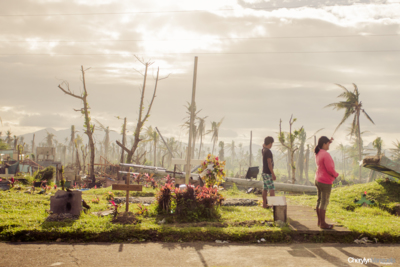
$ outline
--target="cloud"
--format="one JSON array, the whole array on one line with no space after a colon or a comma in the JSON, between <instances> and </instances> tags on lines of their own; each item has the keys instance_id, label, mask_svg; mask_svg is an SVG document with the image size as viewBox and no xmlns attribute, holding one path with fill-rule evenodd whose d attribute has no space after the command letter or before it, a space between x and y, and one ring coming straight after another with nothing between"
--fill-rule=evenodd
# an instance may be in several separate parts
<instances>
[{"instance_id":1,"label":"cloud","mask_svg":"<svg viewBox=\"0 0 400 267\"><path fill-rule=\"evenodd\" d=\"M72 2L9 1L3 8L4 14L23 13L37 14L50 13L97 13L197 9L209 9L209 12L156 13L125 15L60 16L42 17L0 17L2 27L0 47L4 54L50 53L55 56L0 56L0 80L5 92L0 99L0 118L16 132L22 133L38 127L69 128L71 124L82 125L82 119L74 110L82 107L81 101L64 94L56 87L64 80L70 83L71 90L79 94L82 89L80 66L91 67L86 73L86 84L89 94L88 98L92 116L108 127L119 130L122 122L114 116L127 117L131 124L136 122L143 78L135 69L142 71L143 67L131 54L136 52L147 60L154 60L146 88L146 107L153 92L155 70L159 65L162 76L172 73L169 78L160 82L150 118L146 125L157 126L167 137L174 136L185 138L185 132L180 129L186 110L184 106L191 98L194 56L199 55L196 100L199 109L204 109L198 116L208 116L206 125L225 117L221 130L221 139L248 140L242 136L252 130L255 137L262 139L267 134L277 132L281 118L285 130L291 114L297 117L296 127L304 126L310 134L324 127L324 134L331 135L344 114L323 107L338 100L341 89L333 84L339 83L351 88L353 82L359 86L364 107L375 121L375 126L362 118L362 129L371 131L370 139L375 134L391 140L400 129L398 97L398 83L399 53L281 53L288 52L360 51L395 50L400 44L398 36L331 37L338 35L399 34L400 4L381 5L366 1L355 4L339 0L332 7L329 1L249 1L201 1L194 4L188 1L161 2L149 1L138 2L133 9L130 1L79 1ZM335 135L345 141L346 130L345 126ZM237 11L217 11L234 7ZM307 6L300 8L281 8L291 6ZM266 37L295 37L291 38L270 38ZM245 39L223 39L229 37Z\"/></svg>"}]
</instances>

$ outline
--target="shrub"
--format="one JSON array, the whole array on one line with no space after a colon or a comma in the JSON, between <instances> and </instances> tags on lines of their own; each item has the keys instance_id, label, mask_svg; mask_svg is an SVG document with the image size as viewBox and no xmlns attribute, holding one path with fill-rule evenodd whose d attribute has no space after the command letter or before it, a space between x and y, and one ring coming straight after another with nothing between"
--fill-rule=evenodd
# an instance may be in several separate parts
<instances>
[{"instance_id":1,"label":"shrub","mask_svg":"<svg viewBox=\"0 0 400 267\"><path fill-rule=\"evenodd\" d=\"M156 195L156 200L158 204L158 208L157 209L159 213L169 213L170 211L171 205L171 201L172 191L174 191L174 186L171 184L166 184L160 188Z\"/></svg>"},{"instance_id":2,"label":"shrub","mask_svg":"<svg viewBox=\"0 0 400 267\"><path fill-rule=\"evenodd\" d=\"M172 214L173 217L179 221L184 222L200 221L205 220L216 219L220 217L219 211L219 207L224 199L222 195L220 195L217 188L199 187L194 188L190 185L187 185L187 188L183 190L173 187L172 183L167 183L166 185L162 186L156 196L157 202L157 210L158 214ZM173 206L174 210L171 210Z\"/></svg>"},{"instance_id":3,"label":"shrub","mask_svg":"<svg viewBox=\"0 0 400 267\"><path fill-rule=\"evenodd\" d=\"M45 168L45 169L37 171L34 178L37 180L43 181L47 181L47 184L51 184L50 183L53 178L53 176L55 172L55 168L53 166L49 166Z\"/></svg>"}]
</instances>

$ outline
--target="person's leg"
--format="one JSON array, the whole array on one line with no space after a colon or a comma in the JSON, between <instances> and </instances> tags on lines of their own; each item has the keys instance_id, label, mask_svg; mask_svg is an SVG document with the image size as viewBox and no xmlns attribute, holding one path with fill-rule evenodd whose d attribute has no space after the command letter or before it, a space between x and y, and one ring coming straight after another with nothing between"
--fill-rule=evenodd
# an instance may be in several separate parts
<instances>
[{"instance_id":1,"label":"person's leg","mask_svg":"<svg viewBox=\"0 0 400 267\"><path fill-rule=\"evenodd\" d=\"M323 229L332 229L333 227L333 225L331 225L327 224L325 220L326 216L326 210L329 203L330 194L331 194L332 185L328 184L320 184L321 188L322 188L320 212L321 226L319 226Z\"/></svg>"},{"instance_id":2,"label":"person's leg","mask_svg":"<svg viewBox=\"0 0 400 267\"><path fill-rule=\"evenodd\" d=\"M269 190L270 194L271 197L275 196L275 190Z\"/></svg>"},{"instance_id":3,"label":"person's leg","mask_svg":"<svg viewBox=\"0 0 400 267\"><path fill-rule=\"evenodd\" d=\"M263 201L263 208L267 208L268 204L267 206L267 196L268 190L263 189L262 193Z\"/></svg>"},{"instance_id":4,"label":"person's leg","mask_svg":"<svg viewBox=\"0 0 400 267\"><path fill-rule=\"evenodd\" d=\"M266 180L267 178L265 173L262 173L263 187L263 191L262 195L263 199L263 208L268 208L267 198L268 188L267 184L267 180Z\"/></svg>"},{"instance_id":5,"label":"person's leg","mask_svg":"<svg viewBox=\"0 0 400 267\"><path fill-rule=\"evenodd\" d=\"M317 200L316 211L318 220L318 224L316 225L320 226L321 222L320 217L320 211L319 207L320 209L321 197L321 190L319 186L319 184L316 180L315 183L316 188L317 186Z\"/></svg>"}]
</instances>

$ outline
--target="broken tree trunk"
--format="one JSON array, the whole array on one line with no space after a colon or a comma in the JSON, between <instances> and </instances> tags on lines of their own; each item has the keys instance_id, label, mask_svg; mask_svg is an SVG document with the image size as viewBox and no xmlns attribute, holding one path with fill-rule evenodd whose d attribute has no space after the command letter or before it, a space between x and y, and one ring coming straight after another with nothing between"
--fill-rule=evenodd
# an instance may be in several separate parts
<instances>
[{"instance_id":1,"label":"broken tree trunk","mask_svg":"<svg viewBox=\"0 0 400 267\"><path fill-rule=\"evenodd\" d=\"M384 174L398 178L400 178L400 163L396 162L393 161L386 157L387 156L381 155L383 156L371 156L365 157L360 165L360 166L376 171L380 172Z\"/></svg>"}]
</instances>

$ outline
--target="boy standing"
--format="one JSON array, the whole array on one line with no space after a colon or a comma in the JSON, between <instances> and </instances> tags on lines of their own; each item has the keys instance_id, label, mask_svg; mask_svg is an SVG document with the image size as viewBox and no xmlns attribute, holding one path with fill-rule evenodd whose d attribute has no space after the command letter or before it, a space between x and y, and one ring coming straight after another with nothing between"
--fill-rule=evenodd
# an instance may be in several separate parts
<instances>
[{"instance_id":1,"label":"boy standing","mask_svg":"<svg viewBox=\"0 0 400 267\"><path fill-rule=\"evenodd\" d=\"M269 208L267 201L267 195L269 190L270 196L275 196L275 192L274 191L275 189L274 182L276 179L273 169L274 166L273 155L271 151L272 146L274 141L273 137L269 136L264 139L263 150L262 148L263 162L263 170L262 174L263 184L263 208Z\"/></svg>"}]
</instances>

